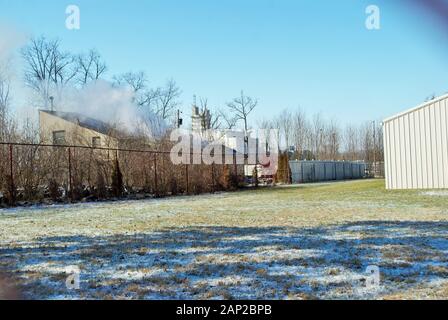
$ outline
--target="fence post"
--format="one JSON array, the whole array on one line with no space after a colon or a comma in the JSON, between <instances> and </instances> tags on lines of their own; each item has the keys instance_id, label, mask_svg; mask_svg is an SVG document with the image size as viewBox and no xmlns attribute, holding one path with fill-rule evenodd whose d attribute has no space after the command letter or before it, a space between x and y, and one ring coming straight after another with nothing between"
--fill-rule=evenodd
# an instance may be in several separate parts
<instances>
[{"instance_id":1,"label":"fence post","mask_svg":"<svg viewBox=\"0 0 448 320\"><path fill-rule=\"evenodd\" d=\"M236 150L233 150L233 160L234 170L234 174L237 178L238 174L237 167L236 154Z\"/></svg>"},{"instance_id":2,"label":"fence post","mask_svg":"<svg viewBox=\"0 0 448 320\"><path fill-rule=\"evenodd\" d=\"M302 179L301 183L305 183L304 178L304 169L303 162L300 162L301 166L301 175Z\"/></svg>"},{"instance_id":3,"label":"fence post","mask_svg":"<svg viewBox=\"0 0 448 320\"><path fill-rule=\"evenodd\" d=\"M189 168L188 164L185 165L185 169L186 185L186 194L189 194Z\"/></svg>"},{"instance_id":4,"label":"fence post","mask_svg":"<svg viewBox=\"0 0 448 320\"><path fill-rule=\"evenodd\" d=\"M290 171L290 164L288 154L286 155L287 159L286 160L287 166L286 170L287 170L286 174L287 178L287 184L290 184L292 180L291 178Z\"/></svg>"},{"instance_id":5,"label":"fence post","mask_svg":"<svg viewBox=\"0 0 448 320\"><path fill-rule=\"evenodd\" d=\"M214 179L215 179L214 175L215 177L214 172L214 163L212 163L211 166L211 173L212 189L212 193L215 193L215 182Z\"/></svg>"},{"instance_id":6,"label":"fence post","mask_svg":"<svg viewBox=\"0 0 448 320\"><path fill-rule=\"evenodd\" d=\"M334 173L333 177L334 175L334 180L337 180L337 167L336 162L333 162L333 168L334 166L333 171L334 169Z\"/></svg>"},{"instance_id":7,"label":"fence post","mask_svg":"<svg viewBox=\"0 0 448 320\"><path fill-rule=\"evenodd\" d=\"M11 143L9 146L9 151L10 169L10 187L11 205L14 205L15 203L15 185L14 180L13 161L13 146Z\"/></svg>"},{"instance_id":8,"label":"fence post","mask_svg":"<svg viewBox=\"0 0 448 320\"><path fill-rule=\"evenodd\" d=\"M69 146L68 151L68 158L69 180L69 190L68 195L71 201L72 199L72 173L71 156L71 149Z\"/></svg>"},{"instance_id":9,"label":"fence post","mask_svg":"<svg viewBox=\"0 0 448 320\"><path fill-rule=\"evenodd\" d=\"M328 163L324 162L323 161L324 169L324 181L328 180L327 179L327 173L326 164Z\"/></svg>"},{"instance_id":10,"label":"fence post","mask_svg":"<svg viewBox=\"0 0 448 320\"><path fill-rule=\"evenodd\" d=\"M154 192L156 197L158 197L158 184L157 179L158 181L157 168L157 153L155 153L154 156Z\"/></svg>"}]
</instances>

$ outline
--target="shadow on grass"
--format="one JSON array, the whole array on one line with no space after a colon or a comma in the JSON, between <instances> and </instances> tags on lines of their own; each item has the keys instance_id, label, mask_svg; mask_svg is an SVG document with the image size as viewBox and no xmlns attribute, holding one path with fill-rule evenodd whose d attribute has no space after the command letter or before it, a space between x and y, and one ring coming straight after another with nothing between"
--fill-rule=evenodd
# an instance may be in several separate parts
<instances>
[{"instance_id":1,"label":"shadow on grass","mask_svg":"<svg viewBox=\"0 0 448 320\"><path fill-rule=\"evenodd\" d=\"M32 242L0 247L0 265L16 277L24 296L30 298L91 298L178 299L239 298L243 299L322 298L355 298L376 297L381 294L405 290L448 277L448 222L375 222L352 223L316 228L255 228L199 227L168 229L146 234L124 235L101 237L88 237L82 236L41 238ZM379 265L381 274L381 287L376 292L365 292L364 287L365 271L368 265ZM65 267L75 266L80 268L80 290L68 290L65 285L66 276Z\"/></svg>"}]
</instances>

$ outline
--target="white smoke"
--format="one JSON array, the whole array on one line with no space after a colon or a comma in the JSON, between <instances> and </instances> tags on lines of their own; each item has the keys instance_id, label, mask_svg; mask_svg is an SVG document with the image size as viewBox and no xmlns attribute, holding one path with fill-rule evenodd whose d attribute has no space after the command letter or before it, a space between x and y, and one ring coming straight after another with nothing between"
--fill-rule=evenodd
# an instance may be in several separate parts
<instances>
[{"instance_id":1,"label":"white smoke","mask_svg":"<svg viewBox=\"0 0 448 320\"><path fill-rule=\"evenodd\" d=\"M21 32L13 27L2 24L0 24L0 62L5 62L11 59L15 52L17 48L19 48L26 40L26 36Z\"/></svg>"},{"instance_id":2,"label":"white smoke","mask_svg":"<svg viewBox=\"0 0 448 320\"><path fill-rule=\"evenodd\" d=\"M26 96L27 95L19 71L21 68L21 62L19 54L19 50L26 42L27 38L26 34L13 26L0 23L0 79L7 82L10 90L9 111L15 113L17 110L19 105L23 104Z\"/></svg>"},{"instance_id":3,"label":"white smoke","mask_svg":"<svg viewBox=\"0 0 448 320\"><path fill-rule=\"evenodd\" d=\"M120 130L133 134L141 134L153 138L157 138L164 134L167 128L165 122L148 108L137 106L133 101L134 97L134 93L130 88L124 87L114 87L111 83L104 80L98 80L81 89L70 87L62 90L55 99L55 111L74 112L106 123L115 126Z\"/></svg>"},{"instance_id":4,"label":"white smoke","mask_svg":"<svg viewBox=\"0 0 448 320\"><path fill-rule=\"evenodd\" d=\"M144 135L151 138L158 138L165 134L167 127L166 122L147 108L137 106L134 102L134 93L130 88L122 87L114 87L111 83L104 80L98 80L83 88L78 88L74 86L67 86L63 88L57 88L53 87L49 90L54 97L55 111L75 112L90 118L102 121L126 133ZM11 26L0 23L0 75L8 78L11 82L11 88L15 111L19 120L28 119L37 124L37 109L49 108L48 100L24 85L23 78L19 73L22 68L18 50L25 44L28 38L24 33Z\"/></svg>"}]
</instances>

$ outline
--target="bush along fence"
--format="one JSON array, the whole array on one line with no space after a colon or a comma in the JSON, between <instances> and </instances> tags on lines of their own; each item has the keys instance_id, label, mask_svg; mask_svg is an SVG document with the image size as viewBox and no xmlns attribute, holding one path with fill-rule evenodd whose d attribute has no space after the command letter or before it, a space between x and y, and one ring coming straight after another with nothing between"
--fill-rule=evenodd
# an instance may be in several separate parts
<instances>
[{"instance_id":1,"label":"bush along fence","mask_svg":"<svg viewBox=\"0 0 448 320\"><path fill-rule=\"evenodd\" d=\"M170 151L153 150L121 149L69 145L52 145L0 142L0 206L25 205L35 203L44 203L90 201L124 198L134 199L185 194L197 194L236 189L244 179L244 170L241 165L237 165L235 155L233 164L173 164L170 159Z\"/></svg>"}]
</instances>

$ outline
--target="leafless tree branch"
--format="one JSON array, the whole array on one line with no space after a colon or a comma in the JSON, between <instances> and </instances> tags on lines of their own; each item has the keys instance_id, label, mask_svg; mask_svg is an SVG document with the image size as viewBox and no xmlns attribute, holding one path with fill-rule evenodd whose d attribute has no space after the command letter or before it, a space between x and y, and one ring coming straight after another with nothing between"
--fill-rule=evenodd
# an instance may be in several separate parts
<instances>
[{"instance_id":1,"label":"leafless tree branch","mask_svg":"<svg viewBox=\"0 0 448 320\"><path fill-rule=\"evenodd\" d=\"M240 97L234 98L232 102L227 103L227 106L234 115L237 121L242 120L244 124L244 128L247 133L248 129L248 116L254 109L257 106L258 102L257 100L251 97L245 95L242 90Z\"/></svg>"},{"instance_id":2,"label":"leafless tree branch","mask_svg":"<svg viewBox=\"0 0 448 320\"><path fill-rule=\"evenodd\" d=\"M81 54L76 57L76 61L78 69L77 81L83 86L91 81L95 81L99 79L107 70L106 64L101 57L101 56L96 50L92 49L86 54Z\"/></svg>"}]
</instances>

